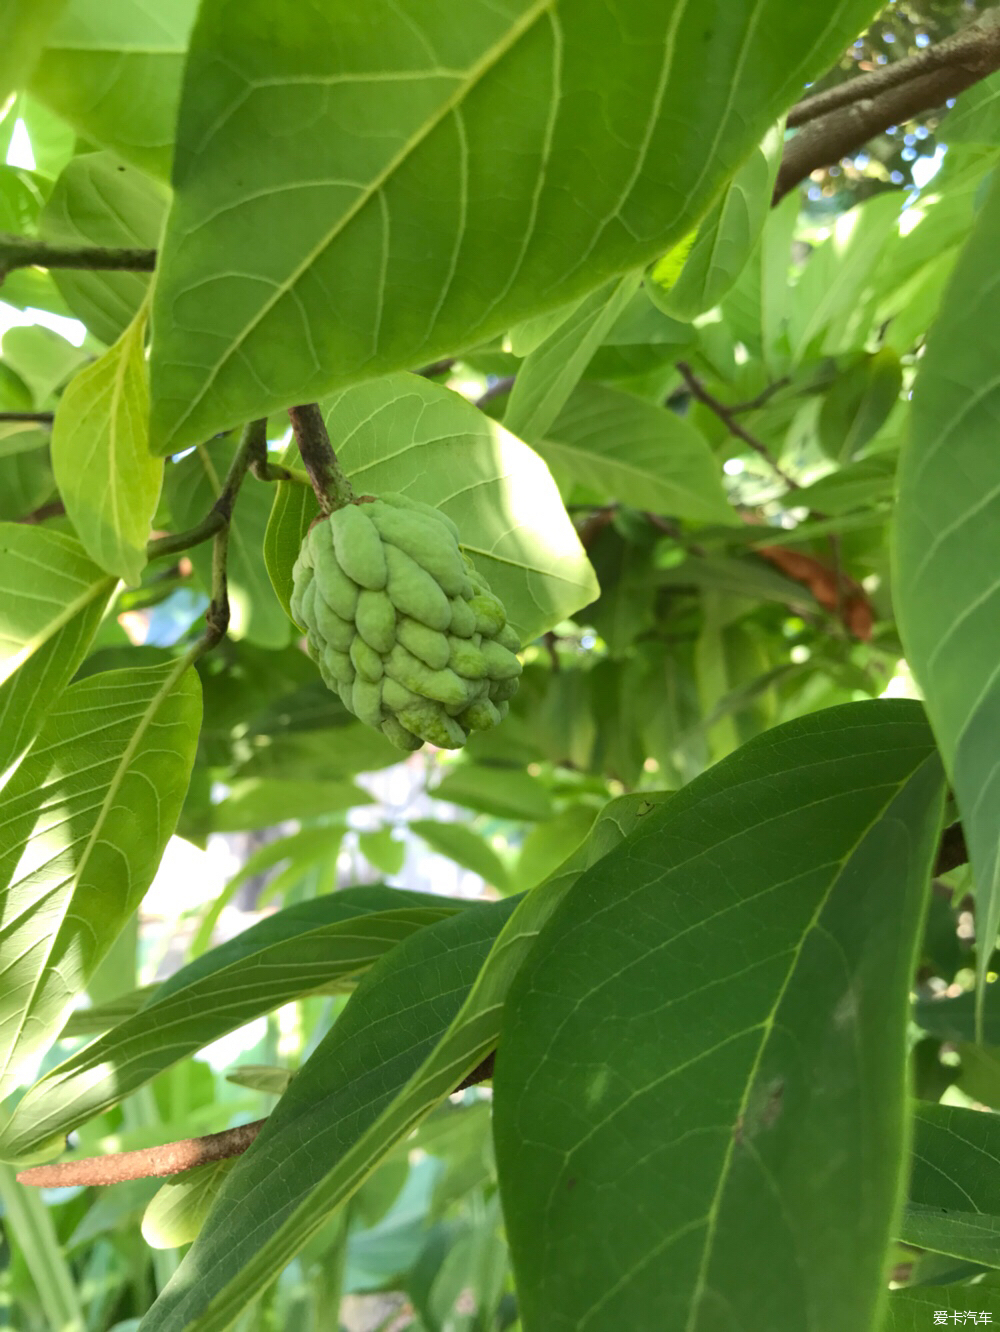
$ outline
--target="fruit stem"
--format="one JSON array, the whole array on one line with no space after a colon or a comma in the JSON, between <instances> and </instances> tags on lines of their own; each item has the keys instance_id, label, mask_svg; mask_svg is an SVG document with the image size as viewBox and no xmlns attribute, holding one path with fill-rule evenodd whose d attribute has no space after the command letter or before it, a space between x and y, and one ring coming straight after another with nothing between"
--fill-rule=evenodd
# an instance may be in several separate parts
<instances>
[{"instance_id":1,"label":"fruit stem","mask_svg":"<svg viewBox=\"0 0 1000 1332\"><path fill-rule=\"evenodd\" d=\"M333 450L320 408L316 403L289 407L288 412L302 461L318 500L322 512L326 515L352 502L354 498L353 490Z\"/></svg>"}]
</instances>

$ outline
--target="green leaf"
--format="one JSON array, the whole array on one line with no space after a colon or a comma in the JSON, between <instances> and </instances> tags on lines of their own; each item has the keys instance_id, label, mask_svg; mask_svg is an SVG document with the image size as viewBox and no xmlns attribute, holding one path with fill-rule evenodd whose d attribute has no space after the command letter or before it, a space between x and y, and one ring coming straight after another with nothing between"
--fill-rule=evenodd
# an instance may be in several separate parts
<instances>
[{"instance_id":1,"label":"green leaf","mask_svg":"<svg viewBox=\"0 0 1000 1332\"><path fill-rule=\"evenodd\" d=\"M272 827L287 820L320 816L371 803L372 797L353 783L346 781L279 780L263 778L250 778L234 783L229 795L212 809L209 831L230 832Z\"/></svg>"},{"instance_id":2,"label":"green leaf","mask_svg":"<svg viewBox=\"0 0 1000 1332\"><path fill-rule=\"evenodd\" d=\"M896 1228L897 1237L904 1243L986 1266L1000 1267L1000 1216L908 1203Z\"/></svg>"},{"instance_id":3,"label":"green leaf","mask_svg":"<svg viewBox=\"0 0 1000 1332\"><path fill-rule=\"evenodd\" d=\"M42 1311L52 1332L82 1332L86 1325L79 1292L61 1246L52 1212L38 1191L18 1184L10 1167L0 1165L0 1200L3 1206L5 1235L9 1244L15 1248L30 1272Z\"/></svg>"},{"instance_id":4,"label":"green leaf","mask_svg":"<svg viewBox=\"0 0 1000 1332\"><path fill-rule=\"evenodd\" d=\"M549 791L539 779L520 769L493 767L463 762L450 767L441 781L431 793L436 798L499 817L535 821L552 818L553 808Z\"/></svg>"},{"instance_id":5,"label":"green leaf","mask_svg":"<svg viewBox=\"0 0 1000 1332\"><path fill-rule=\"evenodd\" d=\"M0 105L5 102L10 93L24 85L32 71L53 23L65 7L66 0L3 0L0 4L0 29L5 37L0 51Z\"/></svg>"},{"instance_id":6,"label":"green leaf","mask_svg":"<svg viewBox=\"0 0 1000 1332\"><path fill-rule=\"evenodd\" d=\"M535 826L525 838L512 876L513 888L517 891L526 891L547 879L585 842L592 829L597 813L593 807L576 803L554 818Z\"/></svg>"},{"instance_id":7,"label":"green leaf","mask_svg":"<svg viewBox=\"0 0 1000 1332\"><path fill-rule=\"evenodd\" d=\"M233 1084L271 1095L281 1095L287 1088L294 1074L292 1070L280 1066L247 1064L240 1066L226 1074L226 1081Z\"/></svg>"},{"instance_id":8,"label":"green leaf","mask_svg":"<svg viewBox=\"0 0 1000 1332\"><path fill-rule=\"evenodd\" d=\"M884 347L876 353L862 356L836 380L824 400L818 423L819 442L828 456L835 461L847 462L856 457L880 430L899 400L903 377L899 356L889 347Z\"/></svg>"},{"instance_id":9,"label":"green leaf","mask_svg":"<svg viewBox=\"0 0 1000 1332\"><path fill-rule=\"evenodd\" d=\"M179 95L188 37L197 9L197 0L173 0L167 5L157 5L148 0L70 0L64 14L49 33L46 48L31 80L31 91L87 140L114 151L146 171L166 178L170 168Z\"/></svg>"},{"instance_id":10,"label":"green leaf","mask_svg":"<svg viewBox=\"0 0 1000 1332\"><path fill-rule=\"evenodd\" d=\"M108 151L76 155L62 171L42 212L38 227L42 238L53 244L153 248L158 244L169 200L167 189ZM97 337L109 345L117 341L138 313L151 281L147 274L58 269L52 270L55 282L74 315Z\"/></svg>"},{"instance_id":11,"label":"green leaf","mask_svg":"<svg viewBox=\"0 0 1000 1332\"><path fill-rule=\"evenodd\" d=\"M367 1175L496 1044L501 1009L510 986L542 928L564 896L565 886L553 883L520 900L474 905L455 920L432 926L394 950L363 980L337 1023L293 1081L253 1147L241 1160L193 1249L148 1316L146 1332L220 1332L361 1183ZM312 1151L330 1166L321 1177L309 1162ZM431 995L421 981L430 971L439 979Z\"/></svg>"},{"instance_id":12,"label":"green leaf","mask_svg":"<svg viewBox=\"0 0 1000 1332\"><path fill-rule=\"evenodd\" d=\"M459 526L462 546L505 607L524 644L593 600L598 592L595 577L549 472L536 453L455 393L413 375L397 375L347 390L323 404L328 432L338 443L337 454L357 493L400 492L439 508ZM285 559L297 548L292 537L287 541Z\"/></svg>"},{"instance_id":13,"label":"green leaf","mask_svg":"<svg viewBox=\"0 0 1000 1332\"><path fill-rule=\"evenodd\" d=\"M789 505L806 506L815 511L839 515L887 501L893 495L897 461L895 453L860 460L849 464L808 486L798 489L788 500Z\"/></svg>"},{"instance_id":14,"label":"green leaf","mask_svg":"<svg viewBox=\"0 0 1000 1332\"><path fill-rule=\"evenodd\" d=\"M895 1233L901 1241L993 1267L1000 1267L1000 1116L938 1104L916 1103L914 1115L913 1159L907 1206Z\"/></svg>"},{"instance_id":15,"label":"green leaf","mask_svg":"<svg viewBox=\"0 0 1000 1332\"><path fill-rule=\"evenodd\" d=\"M433 850L478 875L501 891L506 892L509 886L507 869L491 845L467 824L433 819L420 819L409 822L409 828L426 842Z\"/></svg>"},{"instance_id":16,"label":"green leaf","mask_svg":"<svg viewBox=\"0 0 1000 1332\"><path fill-rule=\"evenodd\" d=\"M13 424L0 424L0 520L7 521L20 519L31 513L54 492L54 483L48 450L49 440L47 432L36 427Z\"/></svg>"},{"instance_id":17,"label":"green leaf","mask_svg":"<svg viewBox=\"0 0 1000 1332\"><path fill-rule=\"evenodd\" d=\"M975 874L978 936L987 941L995 940L1000 924L1000 771L992 739L1000 712L997 619L997 532L1000 519L1000 459L996 447L996 422L1000 404L1000 325L993 316L992 289L983 279L1000 244L1000 180L996 181L957 266L921 361L911 406L911 430L901 452L894 536L894 600L906 656L924 693L928 714L953 783ZM991 949L979 950L979 983L984 985Z\"/></svg>"},{"instance_id":18,"label":"green leaf","mask_svg":"<svg viewBox=\"0 0 1000 1332\"><path fill-rule=\"evenodd\" d=\"M494 1083L494 1125L501 1190L523 1321L527 1328L678 1328L807 1326L832 1332L871 1327L884 1286L882 1262L902 1181L907 999L940 819L944 783L930 732L916 704L880 701L831 709L769 731L673 795L634 835L580 878L542 933L505 1003Z\"/></svg>"},{"instance_id":19,"label":"green leaf","mask_svg":"<svg viewBox=\"0 0 1000 1332\"><path fill-rule=\"evenodd\" d=\"M942 137L949 144L964 144L991 147L1000 146L1000 74L994 73L967 90L960 96L942 128Z\"/></svg>"},{"instance_id":20,"label":"green leaf","mask_svg":"<svg viewBox=\"0 0 1000 1332\"><path fill-rule=\"evenodd\" d=\"M91 562L76 539L35 526L1 523L0 528L0 593L4 610L0 622L0 782L31 741L47 711L57 699L86 654L116 583Z\"/></svg>"},{"instance_id":21,"label":"green leaf","mask_svg":"<svg viewBox=\"0 0 1000 1332\"><path fill-rule=\"evenodd\" d=\"M642 272L636 271L604 285L589 295L527 356L518 372L508 400L503 425L512 433L533 443L543 438L576 387L594 354L638 290Z\"/></svg>"},{"instance_id":22,"label":"green leaf","mask_svg":"<svg viewBox=\"0 0 1000 1332\"><path fill-rule=\"evenodd\" d=\"M761 235L771 207L771 197L780 161L784 138L783 123L771 129L739 169L717 203L703 221L677 280L670 286L661 303L664 310L678 319L689 320L718 304L731 288L748 260Z\"/></svg>"},{"instance_id":23,"label":"green leaf","mask_svg":"<svg viewBox=\"0 0 1000 1332\"><path fill-rule=\"evenodd\" d=\"M219 1161L184 1172L162 1186L147 1207L142 1218L141 1231L143 1238L152 1249L171 1249L192 1242L199 1232L211 1206L222 1187L224 1181L235 1165L236 1157Z\"/></svg>"},{"instance_id":24,"label":"green leaf","mask_svg":"<svg viewBox=\"0 0 1000 1332\"><path fill-rule=\"evenodd\" d=\"M291 626L276 598L260 555L274 500L269 486L249 477L241 489L231 524L228 563L228 580L231 615L230 634L264 648L284 648L291 640ZM193 526L205 517L221 493L223 482L236 446L231 437L200 444L191 455L167 469L165 487L174 525L179 531ZM189 555L205 591L211 588L211 548L208 542L190 551Z\"/></svg>"},{"instance_id":25,"label":"green leaf","mask_svg":"<svg viewBox=\"0 0 1000 1332\"><path fill-rule=\"evenodd\" d=\"M60 1040L73 1040L83 1036L98 1035L125 1019L131 1017L151 999L156 986L150 985L135 989L103 1003L74 1009L60 1032Z\"/></svg>"},{"instance_id":26,"label":"green leaf","mask_svg":"<svg viewBox=\"0 0 1000 1332\"><path fill-rule=\"evenodd\" d=\"M191 773L201 715L201 693L197 674L179 662L168 666L101 673L70 686L53 706L37 738L0 795L0 824L6 829L0 864L0 961L6 979L0 1002L0 1095L16 1085L26 1066L60 1032L74 1001L145 894L176 823Z\"/></svg>"},{"instance_id":27,"label":"green leaf","mask_svg":"<svg viewBox=\"0 0 1000 1332\"><path fill-rule=\"evenodd\" d=\"M704 522L734 524L739 521L726 499L720 464L703 436L685 418L630 394L598 384L584 382L577 389L536 450L559 473L564 472L590 490L639 509Z\"/></svg>"},{"instance_id":28,"label":"green leaf","mask_svg":"<svg viewBox=\"0 0 1000 1332\"><path fill-rule=\"evenodd\" d=\"M913 1018L922 1028L949 1043L971 1042L976 1040L977 1010L976 995L971 991L953 996L934 999L919 998L914 1006ZM990 982L986 987L981 1006L982 1028L981 1039L986 1045L1000 1047L1000 986Z\"/></svg>"},{"instance_id":29,"label":"green leaf","mask_svg":"<svg viewBox=\"0 0 1000 1332\"><path fill-rule=\"evenodd\" d=\"M49 405L52 396L88 358L86 353L49 328L37 325L10 327L2 336L2 351L5 364L18 375L30 389L36 406L43 407Z\"/></svg>"},{"instance_id":30,"label":"green leaf","mask_svg":"<svg viewBox=\"0 0 1000 1332\"><path fill-rule=\"evenodd\" d=\"M358 837L360 851L373 867L390 876L398 875L402 869L405 857L405 844L394 837L392 828L388 827L373 831L359 832Z\"/></svg>"},{"instance_id":31,"label":"green leaf","mask_svg":"<svg viewBox=\"0 0 1000 1332\"><path fill-rule=\"evenodd\" d=\"M45 1150L51 1142L60 1151L63 1135L114 1104L172 1065L229 1032L295 998L324 989L337 979L362 973L402 939L466 905L452 899L368 885L328 895L279 911L180 969L158 988L147 1005L52 1070L25 1094L0 1134L0 1153L8 1160Z\"/></svg>"},{"instance_id":32,"label":"green leaf","mask_svg":"<svg viewBox=\"0 0 1000 1332\"><path fill-rule=\"evenodd\" d=\"M59 401L52 432L51 453L56 480L68 514L88 554L101 566L133 586L139 583L146 560L145 550L163 482L164 461L149 454L147 431L149 403L144 341L146 314L145 306L118 340L102 357L75 376Z\"/></svg>"},{"instance_id":33,"label":"green leaf","mask_svg":"<svg viewBox=\"0 0 1000 1332\"><path fill-rule=\"evenodd\" d=\"M421 364L489 340L529 316L556 308L651 260L689 232L768 127L876 12L874 0L833 0L821 22L796 0L739 0L723 24L706 25L687 5L624 0L612 13L598 0L471 0L460 12L411 0L374 0L364 8L299 6L276 23L270 0L205 0L192 36L179 113L173 183L176 191L157 280L153 358L154 432L164 453L290 403L315 400L340 384ZM517 153L497 152L498 124Z\"/></svg>"}]
</instances>

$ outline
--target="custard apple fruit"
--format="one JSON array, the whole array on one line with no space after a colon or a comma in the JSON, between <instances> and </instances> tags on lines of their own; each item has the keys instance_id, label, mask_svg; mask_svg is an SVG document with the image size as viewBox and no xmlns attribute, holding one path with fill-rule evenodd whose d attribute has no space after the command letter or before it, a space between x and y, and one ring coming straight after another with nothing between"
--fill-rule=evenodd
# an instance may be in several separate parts
<instances>
[{"instance_id":1,"label":"custard apple fruit","mask_svg":"<svg viewBox=\"0 0 1000 1332\"><path fill-rule=\"evenodd\" d=\"M415 750L425 741L444 748L461 748L471 732L496 726L506 714L521 672L519 637L507 622L505 609L459 546L456 524L433 507L397 494L350 503L315 523L304 540L293 569L292 614L306 632L308 648L326 684L360 720L379 729L400 749Z\"/></svg>"}]
</instances>

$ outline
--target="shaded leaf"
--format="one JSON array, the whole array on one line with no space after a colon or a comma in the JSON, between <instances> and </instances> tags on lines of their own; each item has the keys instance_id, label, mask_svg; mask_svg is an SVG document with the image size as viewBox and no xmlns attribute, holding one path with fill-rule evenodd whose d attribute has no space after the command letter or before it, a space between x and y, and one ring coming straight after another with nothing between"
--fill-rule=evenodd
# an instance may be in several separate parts
<instances>
[{"instance_id":1,"label":"shaded leaf","mask_svg":"<svg viewBox=\"0 0 1000 1332\"><path fill-rule=\"evenodd\" d=\"M1000 774L993 737L1000 712L997 547L996 535L1000 513L1000 459L996 447L996 422L1000 404L1000 326L993 315L992 286L983 280L1000 243L1000 183L996 181L952 277L939 318L930 333L913 393L910 433L901 453L894 539L894 600L906 656L924 693L928 713L953 783L975 874L978 936L994 940L1000 926ZM990 955L989 947L979 950L979 986L983 986Z\"/></svg>"},{"instance_id":2,"label":"shaded leaf","mask_svg":"<svg viewBox=\"0 0 1000 1332\"><path fill-rule=\"evenodd\" d=\"M470 763L459 763L448 769L445 776L432 792L434 797L503 818L541 820L551 818L553 811L550 793L540 780L523 770L491 767Z\"/></svg>"},{"instance_id":3,"label":"shaded leaf","mask_svg":"<svg viewBox=\"0 0 1000 1332\"><path fill-rule=\"evenodd\" d=\"M40 235L51 244L154 248L158 243L169 200L166 188L109 151L81 154L71 159L58 178L42 212L39 224ZM110 345L122 335L139 310L149 286L150 276L139 273L55 269L52 276L72 311L96 337Z\"/></svg>"},{"instance_id":4,"label":"shaded leaf","mask_svg":"<svg viewBox=\"0 0 1000 1332\"><path fill-rule=\"evenodd\" d=\"M22 86L30 75L45 42L50 28L65 6L67 0L4 0L0 10L0 28L4 35L4 42L0 52L0 104L4 103L10 93Z\"/></svg>"},{"instance_id":5,"label":"shaded leaf","mask_svg":"<svg viewBox=\"0 0 1000 1332\"><path fill-rule=\"evenodd\" d=\"M832 709L768 732L675 794L627 840L580 879L545 928L505 1003L494 1084L495 1137L504 1210L525 1328L715 1327L805 1325L836 1331L870 1326L883 1290L882 1264L902 1174L907 996L940 816L943 782L931 735L916 704L879 702ZM720 972L719 957L739 959Z\"/></svg>"},{"instance_id":6,"label":"shaded leaf","mask_svg":"<svg viewBox=\"0 0 1000 1332\"><path fill-rule=\"evenodd\" d=\"M211 832L228 832L271 827L288 820L321 816L372 802L372 796L349 781L278 780L263 778L248 778L233 784L229 795L212 809L209 821Z\"/></svg>"},{"instance_id":7,"label":"shaded leaf","mask_svg":"<svg viewBox=\"0 0 1000 1332\"><path fill-rule=\"evenodd\" d=\"M434 819L410 820L409 829L421 837L434 851L447 857L463 868L479 875L488 883L506 892L509 886L507 869L493 848L484 837L474 831L468 824Z\"/></svg>"},{"instance_id":8,"label":"shaded leaf","mask_svg":"<svg viewBox=\"0 0 1000 1332\"><path fill-rule=\"evenodd\" d=\"M157 5L148 0L70 0L63 15L49 33L45 51L35 70L30 85L34 94L73 126L85 139L116 152L143 169L166 178L172 155L175 122L188 35L197 9L197 0L171 0L170 5Z\"/></svg>"}]
</instances>

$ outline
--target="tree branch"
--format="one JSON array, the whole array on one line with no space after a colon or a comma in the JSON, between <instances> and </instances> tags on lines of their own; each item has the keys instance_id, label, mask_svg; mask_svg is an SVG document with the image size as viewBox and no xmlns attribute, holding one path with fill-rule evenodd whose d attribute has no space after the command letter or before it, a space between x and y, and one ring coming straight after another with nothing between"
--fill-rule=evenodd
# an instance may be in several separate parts
<instances>
[{"instance_id":1,"label":"tree branch","mask_svg":"<svg viewBox=\"0 0 1000 1332\"><path fill-rule=\"evenodd\" d=\"M947 66L966 67L980 70L979 77L984 77L998 66L990 61L1000 34L1000 10L993 9L982 15L968 27L930 47L871 72L850 79L835 87L807 97L792 107L787 116L787 128L794 129L852 103L871 99L877 95Z\"/></svg>"},{"instance_id":2,"label":"tree branch","mask_svg":"<svg viewBox=\"0 0 1000 1332\"><path fill-rule=\"evenodd\" d=\"M153 272L158 252L152 249L138 248L112 248L96 246L66 246L52 245L36 239L0 232L0 282L12 270L32 266L100 271L124 271Z\"/></svg>"},{"instance_id":3,"label":"tree branch","mask_svg":"<svg viewBox=\"0 0 1000 1332\"><path fill-rule=\"evenodd\" d=\"M248 1124L213 1134L169 1143L156 1147L27 1168L16 1175L18 1183L37 1187L103 1186L143 1178L175 1175L199 1166L235 1157L246 1151L258 1135L267 1119L259 1119ZM492 1078L495 1055L493 1050L453 1090L459 1091Z\"/></svg>"},{"instance_id":4,"label":"tree branch","mask_svg":"<svg viewBox=\"0 0 1000 1332\"><path fill-rule=\"evenodd\" d=\"M783 469L764 444L743 427L734 417L732 409L723 404L708 391L694 373L690 365L684 361L678 361L675 366L683 378L692 396L714 413L734 437L739 439L765 460L778 477L791 489L800 489L800 484Z\"/></svg>"},{"instance_id":5,"label":"tree branch","mask_svg":"<svg viewBox=\"0 0 1000 1332\"><path fill-rule=\"evenodd\" d=\"M28 411L23 412L13 411L0 412L0 424L7 423L24 423L52 424L55 415L53 411L42 411L38 412Z\"/></svg>"},{"instance_id":6,"label":"tree branch","mask_svg":"<svg viewBox=\"0 0 1000 1332\"><path fill-rule=\"evenodd\" d=\"M321 411L316 403L289 407L288 412L303 464L324 515L328 515L334 510L353 501L353 490L333 450Z\"/></svg>"},{"instance_id":7,"label":"tree branch","mask_svg":"<svg viewBox=\"0 0 1000 1332\"><path fill-rule=\"evenodd\" d=\"M839 88L806 100L799 107L813 105L814 111L802 128L785 146L772 200L775 204L813 172L851 155L876 135L928 109L939 106L1000 68L1000 10L992 10L966 31L906 61L849 82L844 88L867 87L827 114L817 115L814 108L821 97L829 101L832 92L847 96ZM904 82L887 82L887 74L908 64L909 72ZM794 108L788 122L803 123ZM882 79L874 87L868 79Z\"/></svg>"},{"instance_id":8,"label":"tree branch","mask_svg":"<svg viewBox=\"0 0 1000 1332\"><path fill-rule=\"evenodd\" d=\"M266 1119L261 1119L245 1125L201 1137L186 1139L150 1148L33 1167L18 1172L16 1179L21 1184L45 1188L115 1184L140 1178L170 1176L207 1164L237 1156L246 1151L258 1135Z\"/></svg>"}]
</instances>

